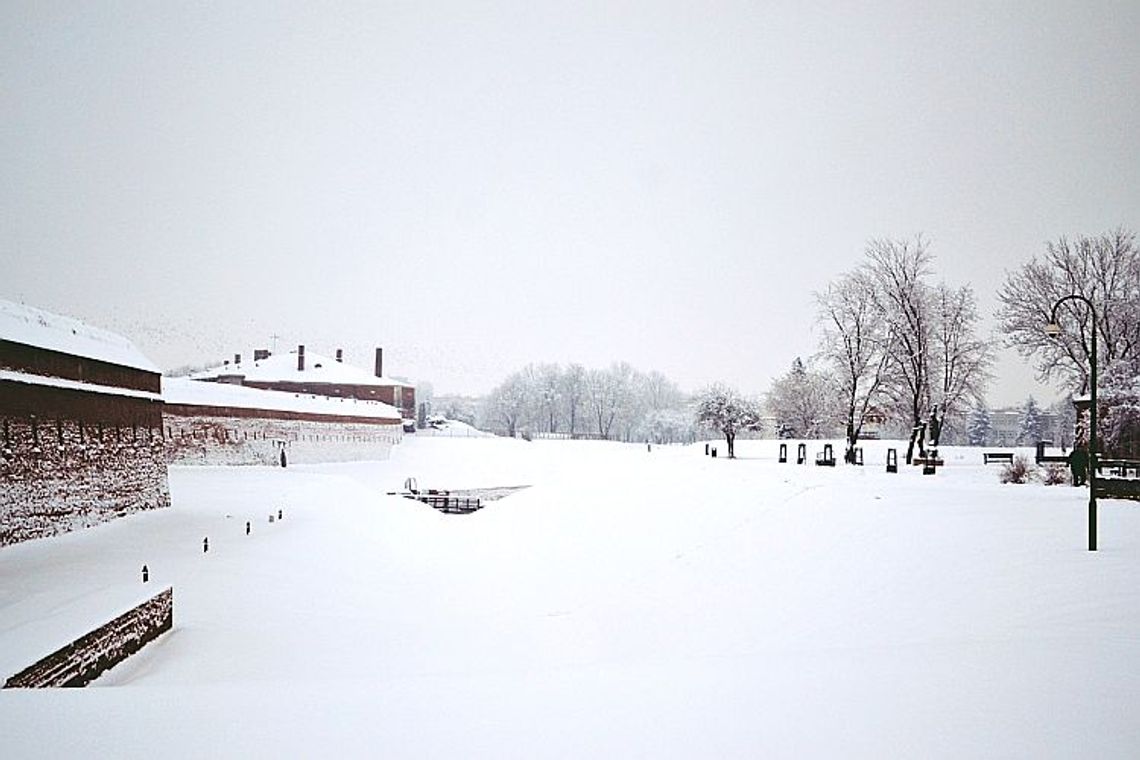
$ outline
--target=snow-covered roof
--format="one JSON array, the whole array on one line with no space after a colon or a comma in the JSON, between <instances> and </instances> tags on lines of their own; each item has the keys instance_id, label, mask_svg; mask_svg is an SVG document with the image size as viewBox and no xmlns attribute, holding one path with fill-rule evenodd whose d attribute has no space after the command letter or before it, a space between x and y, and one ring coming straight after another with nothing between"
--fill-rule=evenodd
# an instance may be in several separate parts
<instances>
[{"instance_id":1,"label":"snow-covered roof","mask_svg":"<svg viewBox=\"0 0 1140 760\"><path fill-rule=\"evenodd\" d=\"M246 381L269 382L318 383L388 387L392 386L413 387L413 383L388 377L379 377L346 363L318 354L305 351L305 370L297 369L297 351L287 353L277 354L258 361L245 361L211 368L191 375L193 379L210 379L222 376L243 376Z\"/></svg>"},{"instance_id":2,"label":"snow-covered roof","mask_svg":"<svg viewBox=\"0 0 1140 760\"><path fill-rule=\"evenodd\" d=\"M398 410L387 404L380 402L265 390L224 383L198 381L185 378L162 377L162 399L168 404L214 407L226 407L275 411L399 420L402 416Z\"/></svg>"},{"instance_id":3,"label":"snow-covered roof","mask_svg":"<svg viewBox=\"0 0 1140 760\"><path fill-rule=\"evenodd\" d=\"M0 340L7 341L155 373L160 371L129 340L117 334L87 324L75 319L6 300L0 298Z\"/></svg>"}]
</instances>

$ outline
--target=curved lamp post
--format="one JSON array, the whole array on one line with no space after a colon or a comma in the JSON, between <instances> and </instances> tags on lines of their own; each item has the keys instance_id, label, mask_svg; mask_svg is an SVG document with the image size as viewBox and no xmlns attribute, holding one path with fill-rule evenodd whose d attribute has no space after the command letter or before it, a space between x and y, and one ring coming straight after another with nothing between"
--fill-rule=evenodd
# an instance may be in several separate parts
<instances>
[{"instance_id":1,"label":"curved lamp post","mask_svg":"<svg viewBox=\"0 0 1140 760\"><path fill-rule=\"evenodd\" d=\"M1087 479L1089 486L1088 517L1088 531L1089 551L1097 551L1097 511L1095 482L1097 473L1096 462L1097 375L1097 324L1095 308L1089 299L1081 295L1073 294L1060 299L1053 305L1050 322L1044 329L1047 335L1054 338L1060 335L1061 329L1057 321L1057 309L1064 302L1070 300L1078 300L1087 305L1092 317L1092 331L1090 365L1090 415L1089 422Z\"/></svg>"}]
</instances>

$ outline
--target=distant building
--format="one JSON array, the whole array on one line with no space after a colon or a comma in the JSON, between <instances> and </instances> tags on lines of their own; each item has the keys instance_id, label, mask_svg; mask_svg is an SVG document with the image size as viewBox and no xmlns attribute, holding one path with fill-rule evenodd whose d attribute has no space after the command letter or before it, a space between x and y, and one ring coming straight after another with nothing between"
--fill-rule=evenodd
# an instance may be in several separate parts
<instances>
[{"instance_id":1,"label":"distant building","mask_svg":"<svg viewBox=\"0 0 1140 760\"><path fill-rule=\"evenodd\" d=\"M167 463L181 465L273 465L295 463L387 459L391 448L402 439L401 413L396 408L378 401L274 391L216 382L196 382L190 379L163 377L163 392Z\"/></svg>"},{"instance_id":2,"label":"distant building","mask_svg":"<svg viewBox=\"0 0 1140 760\"><path fill-rule=\"evenodd\" d=\"M234 361L191 375L194 380L242 385L247 387L296 393L382 402L398 409L405 419L414 419L416 415L416 397L414 383L383 376L383 349L376 348L373 374L343 362L343 350L337 349L335 358L306 352L304 345L299 345L296 351L275 355L266 350L255 350L253 361L243 362L240 354L235 354Z\"/></svg>"},{"instance_id":3,"label":"distant building","mask_svg":"<svg viewBox=\"0 0 1140 760\"><path fill-rule=\"evenodd\" d=\"M162 406L159 371L125 338L66 317L0 299L0 546L88 527L137 511L171 505L163 449Z\"/></svg>"}]
</instances>

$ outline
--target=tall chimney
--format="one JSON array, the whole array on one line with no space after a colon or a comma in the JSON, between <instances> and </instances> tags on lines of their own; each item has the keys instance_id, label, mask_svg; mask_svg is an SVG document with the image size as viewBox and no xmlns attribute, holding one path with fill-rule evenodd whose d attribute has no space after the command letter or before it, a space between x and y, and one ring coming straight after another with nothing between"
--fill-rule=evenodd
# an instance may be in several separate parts
<instances>
[{"instance_id":1,"label":"tall chimney","mask_svg":"<svg viewBox=\"0 0 1140 760\"><path fill-rule=\"evenodd\" d=\"M383 377L383 348L377 347L375 355L375 377Z\"/></svg>"},{"instance_id":2,"label":"tall chimney","mask_svg":"<svg viewBox=\"0 0 1140 760\"><path fill-rule=\"evenodd\" d=\"M298 355L298 363L297 365L298 371L304 371L305 368L304 345L299 345L297 353Z\"/></svg>"},{"instance_id":3,"label":"tall chimney","mask_svg":"<svg viewBox=\"0 0 1140 760\"><path fill-rule=\"evenodd\" d=\"M241 354L237 352L234 356L234 364L236 365L240 365L241 361Z\"/></svg>"},{"instance_id":4,"label":"tall chimney","mask_svg":"<svg viewBox=\"0 0 1140 760\"><path fill-rule=\"evenodd\" d=\"M336 351L336 360L339 364L343 362L343 350L339 348Z\"/></svg>"}]
</instances>

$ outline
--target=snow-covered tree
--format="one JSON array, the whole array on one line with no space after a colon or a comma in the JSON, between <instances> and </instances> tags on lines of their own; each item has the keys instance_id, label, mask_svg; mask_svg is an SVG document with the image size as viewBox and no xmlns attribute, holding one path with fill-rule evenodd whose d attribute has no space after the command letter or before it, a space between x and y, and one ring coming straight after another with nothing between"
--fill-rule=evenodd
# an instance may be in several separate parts
<instances>
[{"instance_id":1,"label":"snow-covered tree","mask_svg":"<svg viewBox=\"0 0 1140 760\"><path fill-rule=\"evenodd\" d=\"M920 235L913 240L872 239L866 250L866 271L875 284L875 295L880 317L886 323L891 339L889 346L890 382L885 385L885 394L892 399L895 411L914 426L927 421L931 445L938 446L941 429L946 426L946 418L963 415L974 400L982 397L993 360L992 346L977 335L978 318L974 293L970 287L952 288L946 284L932 285L927 281L932 274L933 257L924 239Z\"/></svg>"},{"instance_id":2,"label":"snow-covered tree","mask_svg":"<svg viewBox=\"0 0 1140 760\"><path fill-rule=\"evenodd\" d=\"M1029 396L1021 411L1021 415L1017 440L1020 445L1034 445L1042 439L1043 421L1039 405L1033 397Z\"/></svg>"},{"instance_id":3,"label":"snow-covered tree","mask_svg":"<svg viewBox=\"0 0 1140 760\"><path fill-rule=\"evenodd\" d=\"M1132 457L1140 453L1140 362L1118 360L1109 365L1103 376L1103 381L1098 377L1099 392L1098 409L1103 416L1097 422L1105 451L1121 456Z\"/></svg>"},{"instance_id":4,"label":"snow-covered tree","mask_svg":"<svg viewBox=\"0 0 1140 760\"><path fill-rule=\"evenodd\" d=\"M587 370L580 364L569 364L561 377L560 396L562 400L564 410L563 414L568 426L568 432L573 436L579 432L579 422L582 416L587 390Z\"/></svg>"},{"instance_id":5,"label":"snow-covered tree","mask_svg":"<svg viewBox=\"0 0 1140 760\"><path fill-rule=\"evenodd\" d=\"M866 249L867 271L875 283L875 292L880 314L892 336L890 355L895 381L890 389L896 408L917 426L932 408L931 389L933 349L935 342L935 305L927 279L931 272L932 257L923 238L919 236L912 240L877 239L869 242Z\"/></svg>"},{"instance_id":6,"label":"snow-covered tree","mask_svg":"<svg viewBox=\"0 0 1140 760\"><path fill-rule=\"evenodd\" d=\"M562 371L558 364L529 364L522 371L530 388L531 397L534 407L530 411L530 417L540 432L557 432L561 420L562 404Z\"/></svg>"},{"instance_id":7,"label":"snow-covered tree","mask_svg":"<svg viewBox=\"0 0 1140 760\"><path fill-rule=\"evenodd\" d=\"M784 437L815 438L826 437L834 432L839 415L838 395L834 378L825 373L808 368L798 356L788 373L774 381L767 397L767 405L776 421L777 429L788 435Z\"/></svg>"},{"instance_id":8,"label":"snow-covered tree","mask_svg":"<svg viewBox=\"0 0 1140 760\"><path fill-rule=\"evenodd\" d=\"M1048 409L1054 421L1051 429L1046 431L1046 436L1057 444L1067 447L1073 444L1076 421L1076 411L1071 396L1066 396L1054 402Z\"/></svg>"},{"instance_id":9,"label":"snow-covered tree","mask_svg":"<svg viewBox=\"0 0 1140 760\"><path fill-rule=\"evenodd\" d=\"M627 410L632 397L632 369L628 364L618 363L605 370L596 369L588 371L586 375L586 404L593 420L596 424L596 432L602 439L610 439L619 414Z\"/></svg>"},{"instance_id":10,"label":"snow-covered tree","mask_svg":"<svg viewBox=\"0 0 1140 760\"><path fill-rule=\"evenodd\" d=\"M740 394L736 389L717 383L697 393L695 417L698 424L718 429L725 437L729 458L735 458L734 444L737 433L743 430L758 429L761 419L761 407L759 403Z\"/></svg>"},{"instance_id":11,"label":"snow-covered tree","mask_svg":"<svg viewBox=\"0 0 1140 760\"><path fill-rule=\"evenodd\" d=\"M967 430L967 441L970 446L982 446L987 445L991 432L992 424L988 406L983 401L976 401L974 408L971 413Z\"/></svg>"},{"instance_id":12,"label":"snow-covered tree","mask_svg":"<svg viewBox=\"0 0 1140 760\"><path fill-rule=\"evenodd\" d=\"M494 426L504 431L511 437L515 437L520 428L527 422L534 407L534 399L533 386L523 372L514 372L489 394L486 404L488 418Z\"/></svg>"},{"instance_id":13,"label":"snow-covered tree","mask_svg":"<svg viewBox=\"0 0 1140 760\"><path fill-rule=\"evenodd\" d=\"M824 292L815 294L823 330L820 355L832 367L840 397L839 409L845 428L846 446L845 461L853 462L855 449L867 417L879 402L890 382L890 344L892 336L876 307L874 282L863 268L843 275Z\"/></svg>"},{"instance_id":14,"label":"snow-covered tree","mask_svg":"<svg viewBox=\"0 0 1140 760\"><path fill-rule=\"evenodd\" d=\"M947 418L959 418L972 403L982 400L990 376L989 369L995 359L991 343L978 338L976 332L979 319L973 290L968 285L954 290L943 283L934 290L935 324L933 345L935 350L932 365L931 406L939 421L938 429L944 428ZM939 438L933 434L929 440L934 447L939 446Z\"/></svg>"},{"instance_id":15,"label":"snow-covered tree","mask_svg":"<svg viewBox=\"0 0 1140 760\"><path fill-rule=\"evenodd\" d=\"M1043 256L1032 260L1008 275L998 295L1001 305L997 314L1006 343L1034 361L1040 380L1061 378L1070 389L1081 394L1088 392L1092 331L1097 330L1098 366L1106 368L1118 360L1132 360L1140 351L1140 253L1134 232L1119 228L1093 237L1081 236L1071 240L1064 237L1048 243ZM1075 299L1063 303L1058 311L1058 320L1063 332L1055 338L1048 337L1042 328L1049 322L1054 304L1071 293L1089 298L1096 310L1096 324L1086 304Z\"/></svg>"},{"instance_id":16,"label":"snow-covered tree","mask_svg":"<svg viewBox=\"0 0 1140 760\"><path fill-rule=\"evenodd\" d=\"M655 409L648 413L645 422L645 437L652 442L664 444L691 440L694 435L693 412L677 408Z\"/></svg>"}]
</instances>

